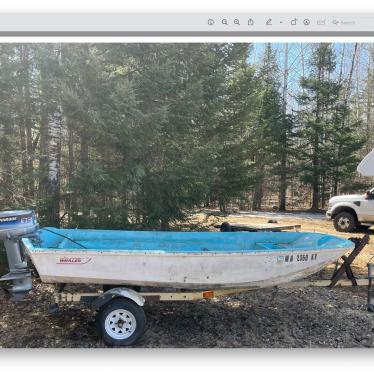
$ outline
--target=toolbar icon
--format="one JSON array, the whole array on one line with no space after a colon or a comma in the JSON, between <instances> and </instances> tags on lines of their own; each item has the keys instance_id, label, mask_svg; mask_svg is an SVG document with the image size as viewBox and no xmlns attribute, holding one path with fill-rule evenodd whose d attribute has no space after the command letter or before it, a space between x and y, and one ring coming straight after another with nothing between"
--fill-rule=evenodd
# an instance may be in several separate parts
<instances>
[{"instance_id":1,"label":"toolbar icon","mask_svg":"<svg viewBox=\"0 0 374 374\"><path fill-rule=\"evenodd\" d=\"M272 18L269 18L268 20L267 18L266 25L270 26L268 25L272 25Z\"/></svg>"},{"instance_id":2,"label":"toolbar icon","mask_svg":"<svg viewBox=\"0 0 374 374\"><path fill-rule=\"evenodd\" d=\"M248 18L248 24L249 26L253 26L254 25L254 21L251 17L249 20Z\"/></svg>"},{"instance_id":3,"label":"toolbar icon","mask_svg":"<svg viewBox=\"0 0 374 374\"><path fill-rule=\"evenodd\" d=\"M296 26L298 21L298 20L299 19L295 18L293 19L292 19L290 23L291 23L292 26Z\"/></svg>"},{"instance_id":4,"label":"toolbar icon","mask_svg":"<svg viewBox=\"0 0 374 374\"><path fill-rule=\"evenodd\" d=\"M228 25L228 23L227 19L223 18L225 19L222 19L222 24L227 25Z\"/></svg>"},{"instance_id":5,"label":"toolbar icon","mask_svg":"<svg viewBox=\"0 0 374 374\"><path fill-rule=\"evenodd\" d=\"M310 25L310 20L308 19L304 19L303 22L304 25L306 26Z\"/></svg>"},{"instance_id":6,"label":"toolbar icon","mask_svg":"<svg viewBox=\"0 0 374 374\"><path fill-rule=\"evenodd\" d=\"M239 19L234 19L234 24L236 25L240 25L240 23Z\"/></svg>"},{"instance_id":7,"label":"toolbar icon","mask_svg":"<svg viewBox=\"0 0 374 374\"><path fill-rule=\"evenodd\" d=\"M320 19L322 20L317 20L317 25L325 25L326 24L326 20L324 19Z\"/></svg>"},{"instance_id":8,"label":"toolbar icon","mask_svg":"<svg viewBox=\"0 0 374 374\"><path fill-rule=\"evenodd\" d=\"M214 20L212 19L208 19L208 25L212 26L213 24L214 26Z\"/></svg>"},{"instance_id":9,"label":"toolbar icon","mask_svg":"<svg viewBox=\"0 0 374 374\"><path fill-rule=\"evenodd\" d=\"M335 25L338 25L339 23L339 21L335 19L331 22Z\"/></svg>"}]
</instances>

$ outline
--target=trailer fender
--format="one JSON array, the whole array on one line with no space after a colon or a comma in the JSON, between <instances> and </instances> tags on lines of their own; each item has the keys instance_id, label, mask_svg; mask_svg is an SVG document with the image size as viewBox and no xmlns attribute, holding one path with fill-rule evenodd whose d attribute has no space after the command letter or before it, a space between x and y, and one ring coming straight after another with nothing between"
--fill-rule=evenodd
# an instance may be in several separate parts
<instances>
[{"instance_id":1,"label":"trailer fender","mask_svg":"<svg viewBox=\"0 0 374 374\"><path fill-rule=\"evenodd\" d=\"M101 307L111 300L117 298L124 298L129 299L136 303L137 305L142 306L144 305L145 301L145 300L140 294L133 290L128 288L121 287L117 287L109 290L105 292L97 298L96 299L93 303L93 308L96 310L100 309Z\"/></svg>"}]
</instances>

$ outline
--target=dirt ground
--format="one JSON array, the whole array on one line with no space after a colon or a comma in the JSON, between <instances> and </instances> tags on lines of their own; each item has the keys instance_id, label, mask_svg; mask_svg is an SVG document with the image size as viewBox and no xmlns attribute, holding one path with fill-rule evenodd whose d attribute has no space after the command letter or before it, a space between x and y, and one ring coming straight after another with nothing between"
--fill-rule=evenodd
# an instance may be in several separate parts
<instances>
[{"instance_id":1,"label":"dirt ground","mask_svg":"<svg viewBox=\"0 0 374 374\"><path fill-rule=\"evenodd\" d=\"M247 292L233 296L190 302L147 303L145 307L147 319L147 330L135 347L257 347L274 348L303 347L374 347L374 314L367 311L366 298L367 294L366 287L337 287L333 289L318 287L278 288ZM25 299L17 303L10 302L4 294L0 294L0 347L6 348L19 347L60 347L101 348L105 347L95 332L95 314L84 304L72 303L64 304L57 315L50 316L47 311L52 299L53 287L36 282L34 289ZM327 232L336 234L331 223L321 219L321 216L300 216L296 214L276 217L279 224L301 224L303 231ZM248 214L223 217L212 216L208 217L204 214L195 215L191 220L212 229L212 224L224 221L246 223L266 223L269 218L274 219L274 214ZM374 240L356 260L353 268L355 273L364 278L366 272L366 265L374 250ZM335 265L330 265L317 275L321 278L329 278ZM338 234L345 237L361 237L363 233L358 232L353 234ZM372 237L374 231L370 231Z\"/></svg>"}]
</instances>

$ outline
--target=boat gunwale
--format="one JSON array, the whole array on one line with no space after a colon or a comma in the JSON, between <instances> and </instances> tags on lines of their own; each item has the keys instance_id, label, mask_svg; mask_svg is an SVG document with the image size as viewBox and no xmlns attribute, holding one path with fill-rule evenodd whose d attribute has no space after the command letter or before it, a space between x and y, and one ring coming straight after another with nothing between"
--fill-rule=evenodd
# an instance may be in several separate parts
<instances>
[{"instance_id":1,"label":"boat gunwale","mask_svg":"<svg viewBox=\"0 0 374 374\"><path fill-rule=\"evenodd\" d=\"M63 254L65 253L74 255L91 253L89 254L101 255L105 254L110 255L130 255L175 256L187 257L194 256L220 256L224 257L236 255L261 255L266 254L273 255L277 254L282 256L286 253L305 252L322 252L326 253L345 250L348 251L354 249L354 243L349 247L337 247L339 246L320 248L316 247L302 248L287 248L265 249L252 249L244 251L210 251L212 250L204 251L170 251L150 250L146 251L142 250L112 249L80 249L52 248L35 247L28 238L23 238L22 241L29 252L36 254Z\"/></svg>"},{"instance_id":2,"label":"boat gunwale","mask_svg":"<svg viewBox=\"0 0 374 374\"><path fill-rule=\"evenodd\" d=\"M222 256L266 254L281 254L300 252L312 252L348 251L354 249L354 243L345 238L325 233L311 232L306 231L298 232L295 239L292 238L297 232L278 232L256 233L238 232L232 233L210 232L202 232L198 231L190 232L185 232L177 231L173 232L163 231L130 231L120 230L68 229L46 228L45 232L48 238L49 233L66 238L49 247L36 246L30 238L23 238L22 241L27 250L34 253L43 254L51 253L56 254L98 254L129 255L192 256ZM137 249L135 245L143 246L151 240L147 237L145 241L140 237L134 239L134 237L127 238L123 237L112 238L100 237L102 231L106 234L124 232L128 234L137 236L142 233L154 233L156 237L154 239L155 242L163 240L157 236L161 234L176 234L187 233L196 234L200 233L204 235L208 234L233 234L236 236L245 238L251 236L258 236L258 240L248 243L249 248L244 248L238 243L239 250L235 248L235 243L229 243L229 248L214 249L214 243L210 243L203 248L204 241L209 242L209 237L191 243L201 245L201 248L189 249L189 245L188 238L185 242L187 246L176 249L173 249L173 242L176 246L181 244L181 237L176 240L167 240L165 245L167 249L151 249L141 248ZM109 242L124 241L130 242L134 248L128 247L120 248L116 247L110 248L100 248L100 242ZM84 234L82 238L69 236L70 232L77 232L80 231L87 233L95 233L99 236L90 241ZM58 247L66 240L70 240L74 243L83 246L82 248L64 248ZM309 245L305 246L302 242L295 245L295 242L304 236L307 238L309 234L317 239L313 242L308 242ZM90 248L86 243L92 242L98 242L97 248ZM327 241L323 242L318 245L318 241L324 237L331 238L332 242ZM278 241L274 240L274 234L278 237L283 237L283 241ZM62 235L57 231L66 232L66 235ZM43 232L42 228L39 232Z\"/></svg>"}]
</instances>

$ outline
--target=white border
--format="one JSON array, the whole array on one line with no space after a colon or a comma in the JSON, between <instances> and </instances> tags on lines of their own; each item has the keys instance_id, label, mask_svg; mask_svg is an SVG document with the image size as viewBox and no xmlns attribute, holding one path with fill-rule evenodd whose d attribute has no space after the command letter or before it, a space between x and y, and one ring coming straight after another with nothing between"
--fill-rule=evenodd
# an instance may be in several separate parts
<instances>
[{"instance_id":1,"label":"white border","mask_svg":"<svg viewBox=\"0 0 374 374\"><path fill-rule=\"evenodd\" d=\"M278 37L274 36L269 37L263 36L253 36L237 37L227 36L205 37L201 36L191 37L165 37L163 36L147 37L68 37L0 37L0 43L217 43L221 42L262 43L270 42L271 43L280 43L285 42L289 43L316 42L350 42L373 43L374 37L349 36L325 36L311 37L307 36L289 37L282 36Z\"/></svg>"},{"instance_id":2,"label":"white border","mask_svg":"<svg viewBox=\"0 0 374 374\"><path fill-rule=\"evenodd\" d=\"M357 0L353 1L335 0L315 0L311 1L291 0L263 0L259 1L239 0L190 0L186 1L166 0L139 0L135 1L117 0L66 0L62 1L40 0L2 0L0 3L0 12L26 12L48 12L52 11L63 12L155 12L206 12L217 11L256 12L267 11L272 12L289 11L294 12L303 11L312 12L316 11L321 12L345 12L349 13L361 11L366 12L374 11L374 2L371 0Z\"/></svg>"}]
</instances>

